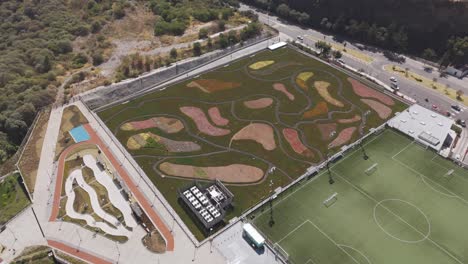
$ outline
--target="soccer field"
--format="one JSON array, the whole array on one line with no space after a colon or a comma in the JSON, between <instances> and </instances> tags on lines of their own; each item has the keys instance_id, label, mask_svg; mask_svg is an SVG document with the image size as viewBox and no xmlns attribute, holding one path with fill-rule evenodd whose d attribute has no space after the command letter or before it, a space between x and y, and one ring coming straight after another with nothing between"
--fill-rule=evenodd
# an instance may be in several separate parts
<instances>
[{"instance_id":1,"label":"soccer field","mask_svg":"<svg viewBox=\"0 0 468 264\"><path fill-rule=\"evenodd\" d=\"M291 263L325 264L340 263L409 263L413 264L426 263L468 263L468 172L395 131L388 129L381 134L369 139L363 147L370 158L364 161L360 148L350 153L331 167L331 174L336 183L328 184L328 174L325 170L315 177L274 200L272 213L268 206L251 215L254 223L273 243L277 244L288 253ZM338 198L324 205L324 201L336 192ZM269 225L272 216L275 224ZM375 164L376 169L368 171Z\"/></svg>"}]
</instances>

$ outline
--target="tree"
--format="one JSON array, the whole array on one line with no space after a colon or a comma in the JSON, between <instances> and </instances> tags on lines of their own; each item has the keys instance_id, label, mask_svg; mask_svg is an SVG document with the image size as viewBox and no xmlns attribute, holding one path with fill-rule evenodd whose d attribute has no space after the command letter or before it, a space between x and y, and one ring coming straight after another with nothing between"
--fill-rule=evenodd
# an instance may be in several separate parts
<instances>
[{"instance_id":1,"label":"tree","mask_svg":"<svg viewBox=\"0 0 468 264\"><path fill-rule=\"evenodd\" d=\"M287 18L289 17L290 13L290 9L288 5L284 4L281 4L277 7L276 12L277 14L282 17Z\"/></svg>"},{"instance_id":2,"label":"tree","mask_svg":"<svg viewBox=\"0 0 468 264\"><path fill-rule=\"evenodd\" d=\"M343 56L342 55L341 51L337 50L335 51L333 51L332 54L335 59L339 59Z\"/></svg>"},{"instance_id":3,"label":"tree","mask_svg":"<svg viewBox=\"0 0 468 264\"><path fill-rule=\"evenodd\" d=\"M463 101L463 98L462 97L464 93L463 90L459 89L461 90L457 90L456 95L457 100L462 101Z\"/></svg>"},{"instance_id":4,"label":"tree","mask_svg":"<svg viewBox=\"0 0 468 264\"><path fill-rule=\"evenodd\" d=\"M228 41L224 34L221 33L219 36L218 42L220 47L223 49L227 47L228 45Z\"/></svg>"},{"instance_id":5,"label":"tree","mask_svg":"<svg viewBox=\"0 0 468 264\"><path fill-rule=\"evenodd\" d=\"M171 58L176 59L178 55L177 49L176 48L172 48L170 51L170 56Z\"/></svg>"},{"instance_id":6,"label":"tree","mask_svg":"<svg viewBox=\"0 0 468 264\"><path fill-rule=\"evenodd\" d=\"M224 31L225 29L225 21L223 20L218 20L217 24L218 30L219 31Z\"/></svg>"},{"instance_id":7,"label":"tree","mask_svg":"<svg viewBox=\"0 0 468 264\"><path fill-rule=\"evenodd\" d=\"M97 66L103 63L104 59L101 53L97 52L92 55L93 65L96 66Z\"/></svg>"},{"instance_id":8,"label":"tree","mask_svg":"<svg viewBox=\"0 0 468 264\"><path fill-rule=\"evenodd\" d=\"M210 49L212 49L213 46L212 39L208 37L207 43L207 47Z\"/></svg>"},{"instance_id":9,"label":"tree","mask_svg":"<svg viewBox=\"0 0 468 264\"><path fill-rule=\"evenodd\" d=\"M328 57L331 50L331 45L323 41L318 41L315 43L315 47L320 50L322 56L327 57Z\"/></svg>"},{"instance_id":10,"label":"tree","mask_svg":"<svg viewBox=\"0 0 468 264\"><path fill-rule=\"evenodd\" d=\"M198 35L199 39L204 39L208 37L208 30L205 28L201 28L199 31Z\"/></svg>"},{"instance_id":11,"label":"tree","mask_svg":"<svg viewBox=\"0 0 468 264\"><path fill-rule=\"evenodd\" d=\"M201 48L201 44L199 42L195 42L193 45L193 52L194 56L200 56L202 52Z\"/></svg>"},{"instance_id":12,"label":"tree","mask_svg":"<svg viewBox=\"0 0 468 264\"><path fill-rule=\"evenodd\" d=\"M303 12L301 12L298 17L297 19L300 24L304 25L308 24L310 17L307 13Z\"/></svg>"},{"instance_id":13,"label":"tree","mask_svg":"<svg viewBox=\"0 0 468 264\"><path fill-rule=\"evenodd\" d=\"M117 2L112 4L112 11L113 15L116 19L120 19L124 17L125 15L125 11L123 5L120 3Z\"/></svg>"},{"instance_id":14,"label":"tree","mask_svg":"<svg viewBox=\"0 0 468 264\"><path fill-rule=\"evenodd\" d=\"M435 59L437 56L434 50L430 48L426 48L422 53L422 58L426 60L431 61L435 60Z\"/></svg>"}]
</instances>

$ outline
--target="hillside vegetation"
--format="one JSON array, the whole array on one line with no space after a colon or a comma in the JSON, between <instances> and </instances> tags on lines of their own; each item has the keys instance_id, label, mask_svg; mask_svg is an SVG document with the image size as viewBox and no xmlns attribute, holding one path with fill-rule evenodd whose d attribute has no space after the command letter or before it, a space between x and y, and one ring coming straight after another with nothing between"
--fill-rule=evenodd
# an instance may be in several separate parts
<instances>
[{"instance_id":1,"label":"hillside vegetation","mask_svg":"<svg viewBox=\"0 0 468 264\"><path fill-rule=\"evenodd\" d=\"M425 57L430 60L438 61L445 65L450 64L459 64L468 63L468 3L463 1L437 0L356 0L352 1L346 0L329 0L325 1L317 0L242 0L246 3L275 13L281 17L304 25L311 26L336 34L347 36L353 39L400 52L408 52Z\"/></svg>"}]
</instances>

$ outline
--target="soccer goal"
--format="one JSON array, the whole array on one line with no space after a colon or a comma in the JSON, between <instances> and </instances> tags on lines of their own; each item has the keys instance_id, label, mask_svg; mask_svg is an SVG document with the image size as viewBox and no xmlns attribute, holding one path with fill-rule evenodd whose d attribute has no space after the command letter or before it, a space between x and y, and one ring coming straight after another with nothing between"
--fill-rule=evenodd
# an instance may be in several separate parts
<instances>
[{"instance_id":1,"label":"soccer goal","mask_svg":"<svg viewBox=\"0 0 468 264\"><path fill-rule=\"evenodd\" d=\"M414 142L418 145L425 149L428 149L429 145L422 141L423 140L415 139Z\"/></svg>"},{"instance_id":2,"label":"soccer goal","mask_svg":"<svg viewBox=\"0 0 468 264\"><path fill-rule=\"evenodd\" d=\"M378 163L374 163L374 164L365 170L365 173L368 175L372 175L378 168Z\"/></svg>"},{"instance_id":3,"label":"soccer goal","mask_svg":"<svg viewBox=\"0 0 468 264\"><path fill-rule=\"evenodd\" d=\"M454 175L454 170L453 169L449 170L446 174L445 173L443 177L448 180L450 180Z\"/></svg>"},{"instance_id":4,"label":"soccer goal","mask_svg":"<svg viewBox=\"0 0 468 264\"><path fill-rule=\"evenodd\" d=\"M329 197L323 201L324 206L328 208L329 207L335 203L337 201L338 197L338 193L334 192L336 193L334 193Z\"/></svg>"},{"instance_id":5,"label":"soccer goal","mask_svg":"<svg viewBox=\"0 0 468 264\"><path fill-rule=\"evenodd\" d=\"M273 247L274 251L276 252L276 256L282 259L284 263L289 263L289 255L286 250L285 250L277 243L275 243Z\"/></svg>"}]
</instances>

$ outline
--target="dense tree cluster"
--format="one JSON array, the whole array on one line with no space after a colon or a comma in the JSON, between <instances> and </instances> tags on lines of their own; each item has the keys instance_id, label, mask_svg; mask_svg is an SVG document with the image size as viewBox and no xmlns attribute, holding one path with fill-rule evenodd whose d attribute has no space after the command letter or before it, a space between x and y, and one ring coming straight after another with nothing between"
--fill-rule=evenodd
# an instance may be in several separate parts
<instances>
[{"instance_id":1,"label":"dense tree cluster","mask_svg":"<svg viewBox=\"0 0 468 264\"><path fill-rule=\"evenodd\" d=\"M124 13L125 2L108 0L72 0L68 1L52 0L27 0L23 1L9 0L2 0L0 4L0 164L15 152L33 121L37 112L54 101L56 89L60 84L56 80L56 76L62 75L69 69L78 68L91 59L85 53L73 53L72 42L76 37L98 32L107 21L116 17L122 17ZM91 58L99 62L100 58L96 55Z\"/></svg>"},{"instance_id":2,"label":"dense tree cluster","mask_svg":"<svg viewBox=\"0 0 468 264\"><path fill-rule=\"evenodd\" d=\"M220 19L222 20L226 20L234 14L234 10L229 6L229 2L214 0L177 0L173 1L167 0L151 0L149 5L154 14L158 16L158 19L155 24L154 31L155 35L158 36L166 34L171 35L182 35L189 25L191 17L201 22L207 22ZM239 4L233 1L234 6Z\"/></svg>"},{"instance_id":3,"label":"dense tree cluster","mask_svg":"<svg viewBox=\"0 0 468 264\"><path fill-rule=\"evenodd\" d=\"M304 25L308 25L364 42L400 52L410 52L421 56L425 49L432 49L434 57L430 56L432 60L436 60L444 64L459 64L468 63L466 48L468 44L468 5L465 1L439 0L357 0L353 1L345 0L329 0L325 1L317 0L242 0L247 3L275 13L281 17Z\"/></svg>"}]
</instances>

